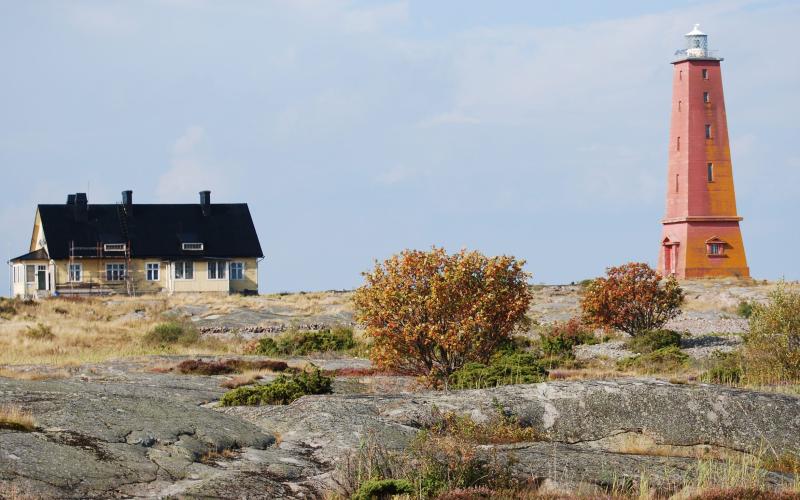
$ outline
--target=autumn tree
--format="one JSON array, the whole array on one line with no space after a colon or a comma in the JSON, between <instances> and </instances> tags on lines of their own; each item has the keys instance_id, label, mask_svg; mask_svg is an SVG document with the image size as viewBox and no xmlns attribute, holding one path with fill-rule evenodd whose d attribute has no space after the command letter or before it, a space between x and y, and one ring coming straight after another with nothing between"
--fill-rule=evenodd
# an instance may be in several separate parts
<instances>
[{"instance_id":1,"label":"autumn tree","mask_svg":"<svg viewBox=\"0 0 800 500\"><path fill-rule=\"evenodd\" d=\"M379 264L370 272L364 273L365 283L355 292L356 319L366 327L366 333L374 340L370 355L377 366L402 373L425 376L432 383L446 383L451 374L468 362L486 362L501 344L509 340L514 332L527 324L526 312L532 296L527 283L529 276L523 269L524 262L509 256L487 257L478 252L465 250L449 256L444 249L434 247L431 251L407 250Z\"/></svg>"},{"instance_id":2,"label":"autumn tree","mask_svg":"<svg viewBox=\"0 0 800 500\"><path fill-rule=\"evenodd\" d=\"M608 268L606 276L593 280L585 289L581 303L583 317L586 322L593 325L617 329L635 336L649 330L660 328L668 321L680 314L680 306L683 300L683 291L673 276L663 280L661 275L644 263L629 263L621 266Z\"/></svg>"}]
</instances>

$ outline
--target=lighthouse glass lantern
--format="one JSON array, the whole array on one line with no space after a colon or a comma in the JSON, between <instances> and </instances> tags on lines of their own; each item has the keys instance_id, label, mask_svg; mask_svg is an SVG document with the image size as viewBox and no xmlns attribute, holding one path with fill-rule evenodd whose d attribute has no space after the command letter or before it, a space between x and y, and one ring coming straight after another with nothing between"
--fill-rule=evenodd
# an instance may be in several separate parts
<instances>
[{"instance_id":1,"label":"lighthouse glass lantern","mask_svg":"<svg viewBox=\"0 0 800 500\"><path fill-rule=\"evenodd\" d=\"M687 43L686 56L689 57L704 58L708 56L708 46L707 35L699 30L699 24L695 24L693 30L685 35Z\"/></svg>"}]
</instances>

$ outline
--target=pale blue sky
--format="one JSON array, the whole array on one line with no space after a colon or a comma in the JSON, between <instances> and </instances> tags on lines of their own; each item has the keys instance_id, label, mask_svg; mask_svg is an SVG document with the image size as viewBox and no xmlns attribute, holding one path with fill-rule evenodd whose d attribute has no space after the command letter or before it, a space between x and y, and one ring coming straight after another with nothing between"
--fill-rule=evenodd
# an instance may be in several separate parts
<instances>
[{"instance_id":1,"label":"pale blue sky","mask_svg":"<svg viewBox=\"0 0 800 500\"><path fill-rule=\"evenodd\" d=\"M797 148L800 107L800 3L793 1L659 1L577 2L425 0L373 2L304 0L246 1L162 0L34 1L0 0L0 160L5 188L0 199L1 251L6 258L26 252L36 203L63 203L67 193L89 190L90 203L113 203L123 189L133 189L135 202L196 202L198 190L211 189L213 201L249 202L266 255L261 271L263 291L332 289L356 287L373 261L408 247L476 248L490 254L507 253L526 259L536 282L567 282L597 275L607 266L640 259L655 264L664 204L672 55L697 21L725 60L723 70L739 209L751 273L758 278L800 278L796 257L800 242L800 153ZM1 274L0 290L8 290L8 273Z\"/></svg>"}]
</instances>

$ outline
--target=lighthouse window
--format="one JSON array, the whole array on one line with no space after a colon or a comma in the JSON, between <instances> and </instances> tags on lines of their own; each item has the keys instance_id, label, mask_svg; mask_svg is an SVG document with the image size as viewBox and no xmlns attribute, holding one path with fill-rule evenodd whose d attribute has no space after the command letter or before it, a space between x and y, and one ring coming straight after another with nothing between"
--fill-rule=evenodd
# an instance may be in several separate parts
<instances>
[{"instance_id":1,"label":"lighthouse window","mask_svg":"<svg viewBox=\"0 0 800 500\"><path fill-rule=\"evenodd\" d=\"M680 113L682 105L682 101L679 100L678 103L678 110Z\"/></svg>"},{"instance_id":2,"label":"lighthouse window","mask_svg":"<svg viewBox=\"0 0 800 500\"><path fill-rule=\"evenodd\" d=\"M713 182L714 180L713 164L708 162L707 167L707 176L708 182Z\"/></svg>"},{"instance_id":3,"label":"lighthouse window","mask_svg":"<svg viewBox=\"0 0 800 500\"><path fill-rule=\"evenodd\" d=\"M676 150L679 151L680 151L680 138L678 135L676 143Z\"/></svg>"},{"instance_id":4,"label":"lighthouse window","mask_svg":"<svg viewBox=\"0 0 800 500\"><path fill-rule=\"evenodd\" d=\"M708 79L708 70L706 69L702 69L702 78L706 80Z\"/></svg>"},{"instance_id":5,"label":"lighthouse window","mask_svg":"<svg viewBox=\"0 0 800 500\"><path fill-rule=\"evenodd\" d=\"M709 103L710 101L710 97L709 92L704 92L703 95L703 99L705 103Z\"/></svg>"},{"instance_id":6,"label":"lighthouse window","mask_svg":"<svg viewBox=\"0 0 800 500\"><path fill-rule=\"evenodd\" d=\"M711 243L707 245L707 250L709 255L713 255L718 256L723 254L723 244L721 243Z\"/></svg>"},{"instance_id":7,"label":"lighthouse window","mask_svg":"<svg viewBox=\"0 0 800 500\"><path fill-rule=\"evenodd\" d=\"M676 174L675 177L675 192L678 193L679 191L679 174Z\"/></svg>"},{"instance_id":8,"label":"lighthouse window","mask_svg":"<svg viewBox=\"0 0 800 500\"><path fill-rule=\"evenodd\" d=\"M710 139L712 137L711 134L711 126L710 124L706 124L705 127L705 135L706 139Z\"/></svg>"}]
</instances>

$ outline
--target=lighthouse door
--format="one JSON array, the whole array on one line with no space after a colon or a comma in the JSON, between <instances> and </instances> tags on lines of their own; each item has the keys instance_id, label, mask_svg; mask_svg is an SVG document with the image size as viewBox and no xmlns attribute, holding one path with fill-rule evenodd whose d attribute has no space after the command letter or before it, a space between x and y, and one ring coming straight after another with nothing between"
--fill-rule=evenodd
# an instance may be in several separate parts
<instances>
[{"instance_id":1,"label":"lighthouse door","mask_svg":"<svg viewBox=\"0 0 800 500\"><path fill-rule=\"evenodd\" d=\"M672 254L672 245L664 245L663 249L664 251L664 274L667 275L671 274L673 272L672 261L673 263Z\"/></svg>"}]
</instances>

